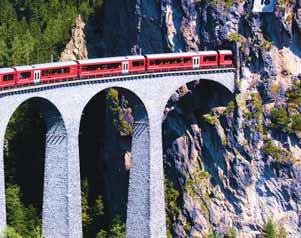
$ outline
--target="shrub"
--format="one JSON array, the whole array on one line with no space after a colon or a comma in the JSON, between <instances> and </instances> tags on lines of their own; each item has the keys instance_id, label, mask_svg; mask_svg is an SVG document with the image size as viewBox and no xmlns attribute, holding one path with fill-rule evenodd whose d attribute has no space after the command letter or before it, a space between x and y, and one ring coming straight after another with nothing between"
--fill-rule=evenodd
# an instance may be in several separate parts
<instances>
[{"instance_id":1,"label":"shrub","mask_svg":"<svg viewBox=\"0 0 301 238\"><path fill-rule=\"evenodd\" d=\"M237 238L237 233L235 229L234 228L230 228L228 232L225 234L224 238Z\"/></svg>"},{"instance_id":2,"label":"shrub","mask_svg":"<svg viewBox=\"0 0 301 238\"><path fill-rule=\"evenodd\" d=\"M112 122L116 129L117 129L121 136L130 136L133 132L133 125L130 124L125 118L126 114L119 104L120 104L119 99L119 92L115 89L112 88L108 90L106 97L108 108L112 116Z\"/></svg>"},{"instance_id":3,"label":"shrub","mask_svg":"<svg viewBox=\"0 0 301 238\"><path fill-rule=\"evenodd\" d=\"M230 101L227 106L223 114L226 115L227 115L233 112L236 108L236 103L234 101Z\"/></svg>"},{"instance_id":4,"label":"shrub","mask_svg":"<svg viewBox=\"0 0 301 238\"><path fill-rule=\"evenodd\" d=\"M218 120L216 116L211 114L207 114L203 115L203 120L209 124L214 125L216 125L218 122Z\"/></svg>"},{"instance_id":5,"label":"shrub","mask_svg":"<svg viewBox=\"0 0 301 238\"><path fill-rule=\"evenodd\" d=\"M287 162L291 161L291 156L289 152L285 150L274 145L273 144L271 140L267 140L265 141L264 152L266 156L270 156L274 159L279 162L283 162L287 163Z\"/></svg>"},{"instance_id":6,"label":"shrub","mask_svg":"<svg viewBox=\"0 0 301 238\"><path fill-rule=\"evenodd\" d=\"M286 109L282 107L279 108L273 109L272 109L270 114L271 118L271 125L273 128L277 128L281 129L281 130L286 132L288 129L289 120L288 113Z\"/></svg>"},{"instance_id":7,"label":"shrub","mask_svg":"<svg viewBox=\"0 0 301 238\"><path fill-rule=\"evenodd\" d=\"M10 227L7 227L4 233L4 234L3 238L22 238L22 236L17 233L14 228Z\"/></svg>"},{"instance_id":8,"label":"shrub","mask_svg":"<svg viewBox=\"0 0 301 238\"><path fill-rule=\"evenodd\" d=\"M292 122L293 122L292 125L292 129L296 131L301 131L301 115L299 114L294 116L293 115Z\"/></svg>"},{"instance_id":9,"label":"shrub","mask_svg":"<svg viewBox=\"0 0 301 238\"><path fill-rule=\"evenodd\" d=\"M269 219L267 223L264 225L262 233L263 237L264 238L276 238L276 230L275 225L271 219Z\"/></svg>"},{"instance_id":10,"label":"shrub","mask_svg":"<svg viewBox=\"0 0 301 238\"><path fill-rule=\"evenodd\" d=\"M242 43L242 40L241 35L235 32L231 32L230 34L229 32L228 39L229 41L233 42Z\"/></svg>"},{"instance_id":11,"label":"shrub","mask_svg":"<svg viewBox=\"0 0 301 238\"><path fill-rule=\"evenodd\" d=\"M166 219L167 227L168 237L172 237L172 227L175 220L179 213L179 208L177 200L180 195L179 191L175 188L175 186L172 181L171 181L166 178L165 179L165 202L167 209L166 215Z\"/></svg>"},{"instance_id":12,"label":"shrub","mask_svg":"<svg viewBox=\"0 0 301 238\"><path fill-rule=\"evenodd\" d=\"M299 104L301 104L301 87L299 83L295 82L292 88L288 89L286 92L286 96L287 96L290 103Z\"/></svg>"}]
</instances>

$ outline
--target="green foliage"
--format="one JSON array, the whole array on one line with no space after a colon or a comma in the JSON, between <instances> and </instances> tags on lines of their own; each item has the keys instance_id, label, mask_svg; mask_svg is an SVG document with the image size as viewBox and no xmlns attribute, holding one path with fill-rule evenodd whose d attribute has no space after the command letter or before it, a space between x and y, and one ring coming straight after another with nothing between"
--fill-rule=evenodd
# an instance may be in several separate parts
<instances>
[{"instance_id":1,"label":"green foliage","mask_svg":"<svg viewBox=\"0 0 301 238\"><path fill-rule=\"evenodd\" d=\"M264 238L287 238L288 235L286 229L281 225L280 225L277 227L275 223L270 219L269 219L267 223L263 225L262 236Z\"/></svg>"},{"instance_id":2,"label":"green foliage","mask_svg":"<svg viewBox=\"0 0 301 238\"><path fill-rule=\"evenodd\" d=\"M224 235L224 238L237 238L237 233L235 229L234 228L230 228L228 232Z\"/></svg>"},{"instance_id":3,"label":"green foliage","mask_svg":"<svg viewBox=\"0 0 301 238\"><path fill-rule=\"evenodd\" d=\"M96 238L106 238L108 234L107 231L103 230L101 230L97 233Z\"/></svg>"},{"instance_id":4,"label":"green foliage","mask_svg":"<svg viewBox=\"0 0 301 238\"><path fill-rule=\"evenodd\" d=\"M9 185L6 189L6 202L7 220L7 224L10 226L7 230L7 237L19 237L16 235L21 234L23 238L30 238L41 237L41 220L38 214L37 209L33 208L32 206L26 207L22 204L21 195L19 186L15 185Z\"/></svg>"},{"instance_id":5,"label":"green foliage","mask_svg":"<svg viewBox=\"0 0 301 238\"><path fill-rule=\"evenodd\" d=\"M272 109L270 114L271 118L271 127L273 128L277 128L283 130L281 131L287 132L288 130L289 118L288 113L286 109L282 107L278 108Z\"/></svg>"},{"instance_id":6,"label":"green foliage","mask_svg":"<svg viewBox=\"0 0 301 238\"><path fill-rule=\"evenodd\" d=\"M212 232L206 235L205 237L208 238L222 238L222 235L221 234L214 231L215 232Z\"/></svg>"},{"instance_id":7,"label":"green foliage","mask_svg":"<svg viewBox=\"0 0 301 238\"><path fill-rule=\"evenodd\" d=\"M272 46L272 42L269 41L265 39L263 41L263 45L262 45L266 50L270 50Z\"/></svg>"},{"instance_id":8,"label":"green foliage","mask_svg":"<svg viewBox=\"0 0 301 238\"><path fill-rule=\"evenodd\" d=\"M267 223L264 225L262 233L263 237L264 238L277 238L276 235L276 230L275 225L271 219L269 219Z\"/></svg>"},{"instance_id":9,"label":"green foliage","mask_svg":"<svg viewBox=\"0 0 301 238\"><path fill-rule=\"evenodd\" d=\"M3 238L22 238L22 236L17 233L15 229L11 227L7 227L5 231L4 230L4 234Z\"/></svg>"},{"instance_id":10,"label":"green foliage","mask_svg":"<svg viewBox=\"0 0 301 238\"><path fill-rule=\"evenodd\" d=\"M235 32L231 32L230 34L229 32L228 39L229 41L238 43L242 43L242 39L241 35Z\"/></svg>"},{"instance_id":11,"label":"green foliage","mask_svg":"<svg viewBox=\"0 0 301 238\"><path fill-rule=\"evenodd\" d=\"M296 131L301 131L301 115L299 114L292 117L292 129Z\"/></svg>"},{"instance_id":12,"label":"green foliage","mask_svg":"<svg viewBox=\"0 0 301 238\"><path fill-rule=\"evenodd\" d=\"M280 226L277 232L277 238L287 238L288 234L285 228L281 225Z\"/></svg>"},{"instance_id":13,"label":"green foliage","mask_svg":"<svg viewBox=\"0 0 301 238\"><path fill-rule=\"evenodd\" d=\"M269 139L265 141L264 152L266 156L270 156L276 160L277 162L286 163L290 163L294 161L290 153L287 151L279 147L274 145L270 139Z\"/></svg>"},{"instance_id":14,"label":"green foliage","mask_svg":"<svg viewBox=\"0 0 301 238\"><path fill-rule=\"evenodd\" d=\"M178 199L180 195L179 191L176 188L173 182L172 181L165 178L165 202L167 210L166 213L167 232L167 236L170 237L172 237L172 230L173 224L177 218L178 215L180 210L178 202Z\"/></svg>"},{"instance_id":15,"label":"green foliage","mask_svg":"<svg viewBox=\"0 0 301 238\"><path fill-rule=\"evenodd\" d=\"M217 116L216 116L212 114L204 114L202 117L205 122L211 125L216 125L218 123L218 119Z\"/></svg>"},{"instance_id":16,"label":"green foliage","mask_svg":"<svg viewBox=\"0 0 301 238\"><path fill-rule=\"evenodd\" d=\"M16 185L11 185L6 188L6 201L7 221L8 225L14 228L18 233L22 234L26 233L27 228L26 225L26 219L25 208L22 203L20 197L20 188Z\"/></svg>"},{"instance_id":17,"label":"green foliage","mask_svg":"<svg viewBox=\"0 0 301 238\"><path fill-rule=\"evenodd\" d=\"M93 207L93 211L92 209L93 216L98 217L96 216L100 216L104 214L104 205L102 199L103 198L99 195L96 199L95 201L95 205Z\"/></svg>"},{"instance_id":18,"label":"green foliage","mask_svg":"<svg viewBox=\"0 0 301 238\"><path fill-rule=\"evenodd\" d=\"M291 133L295 131L301 131L301 114L298 113L290 117L286 109L282 107L279 108L273 109L272 109L270 114L271 116L271 127L274 128L282 130L280 131Z\"/></svg>"},{"instance_id":19,"label":"green foliage","mask_svg":"<svg viewBox=\"0 0 301 238\"><path fill-rule=\"evenodd\" d=\"M84 235L88 234L89 226L103 215L104 215L104 205L102 197L98 195L92 204L89 204L89 196L88 198L89 192L89 187L88 180L89 179L85 178L82 181L81 187L82 211L82 219Z\"/></svg>"},{"instance_id":20,"label":"green foliage","mask_svg":"<svg viewBox=\"0 0 301 238\"><path fill-rule=\"evenodd\" d=\"M225 4L225 6L229 8L230 7L233 5L234 1L235 0L224 0Z\"/></svg>"},{"instance_id":21,"label":"green foliage","mask_svg":"<svg viewBox=\"0 0 301 238\"><path fill-rule=\"evenodd\" d=\"M113 220L108 232L102 229L97 233L96 238L126 238L126 228L125 223L123 223L120 216L116 216Z\"/></svg>"},{"instance_id":22,"label":"green foliage","mask_svg":"<svg viewBox=\"0 0 301 238\"><path fill-rule=\"evenodd\" d=\"M100 15L101 9L103 5L103 0L96 0L92 1L86 0L28 0L20 1L0 0L0 66L5 66L45 62L49 62L51 55L57 60L70 37L70 30L75 21L77 15L81 14L86 21L92 14Z\"/></svg>"},{"instance_id":23,"label":"green foliage","mask_svg":"<svg viewBox=\"0 0 301 238\"><path fill-rule=\"evenodd\" d=\"M253 114L255 114L255 118L259 119L262 116L263 110L262 100L259 94L260 93L252 93L251 96L251 101L254 108L255 113Z\"/></svg>"},{"instance_id":24,"label":"green foliage","mask_svg":"<svg viewBox=\"0 0 301 238\"><path fill-rule=\"evenodd\" d=\"M295 82L292 88L288 89L286 92L286 96L288 97L289 103L292 103L297 105L301 105L301 86L300 82Z\"/></svg>"},{"instance_id":25,"label":"green foliage","mask_svg":"<svg viewBox=\"0 0 301 238\"><path fill-rule=\"evenodd\" d=\"M250 111L246 112L246 116L249 120L253 119L257 121L256 125L252 126L253 128L260 132L263 132L264 129L263 124L263 108L262 101L261 97L259 93L253 93L249 96L251 97L248 104L249 110Z\"/></svg>"},{"instance_id":26,"label":"green foliage","mask_svg":"<svg viewBox=\"0 0 301 238\"><path fill-rule=\"evenodd\" d=\"M113 88L110 88L107 92L106 99L108 107L108 109L112 117L112 122L115 127L120 134L124 136L130 136L133 132L133 127L131 124L126 121L125 116L126 112L123 110L119 104L119 91Z\"/></svg>"},{"instance_id":27,"label":"green foliage","mask_svg":"<svg viewBox=\"0 0 301 238\"><path fill-rule=\"evenodd\" d=\"M235 102L236 101L230 101L227 106L223 114L226 115L227 115L233 112L237 107L237 106Z\"/></svg>"},{"instance_id":28,"label":"green foliage","mask_svg":"<svg viewBox=\"0 0 301 238\"><path fill-rule=\"evenodd\" d=\"M21 148L28 138L31 138L31 142L26 144L26 149L31 151L33 147L37 151L30 154L35 159L37 155L36 152L41 150L42 144L38 147L35 143L36 139L41 139L39 136L44 133L44 122L36 105L30 102L28 102L23 104L13 115L8 125L6 132L5 139L7 143L4 154L6 197L6 205L7 217L8 231L10 235L15 231L24 238L28 238L41 237L41 208L42 204L33 203L29 198L24 196L21 192L19 181L17 176L20 172L17 174L16 168L17 158L22 156L17 150ZM34 165L38 171L42 168L43 161L35 161ZM40 201L39 196L43 195L38 193L34 195L30 194L30 198L36 201ZM30 185L35 187L39 182L36 183L39 179L35 177L37 181L30 181Z\"/></svg>"},{"instance_id":29,"label":"green foliage","mask_svg":"<svg viewBox=\"0 0 301 238\"><path fill-rule=\"evenodd\" d=\"M83 229L84 237L91 237L92 231L95 232L94 229L97 231L96 238L125 238L125 223L123 222L121 217L117 215L111 222L108 227L104 226L100 221L102 219L106 219L104 211L104 204L102 196L98 195L93 201L89 200L89 184L87 178L83 178L81 187L82 193L82 215Z\"/></svg>"},{"instance_id":30,"label":"green foliage","mask_svg":"<svg viewBox=\"0 0 301 238\"><path fill-rule=\"evenodd\" d=\"M109 235L110 238L126 238L126 229L125 224L124 224L119 216L116 216L113 220L110 230Z\"/></svg>"},{"instance_id":31,"label":"green foliage","mask_svg":"<svg viewBox=\"0 0 301 238\"><path fill-rule=\"evenodd\" d=\"M82 180L81 191L81 196L82 214L82 221L84 233L87 232L87 228L89 224L90 224L92 220L89 213L88 195L89 189L88 185L88 181L87 178L85 178Z\"/></svg>"}]
</instances>

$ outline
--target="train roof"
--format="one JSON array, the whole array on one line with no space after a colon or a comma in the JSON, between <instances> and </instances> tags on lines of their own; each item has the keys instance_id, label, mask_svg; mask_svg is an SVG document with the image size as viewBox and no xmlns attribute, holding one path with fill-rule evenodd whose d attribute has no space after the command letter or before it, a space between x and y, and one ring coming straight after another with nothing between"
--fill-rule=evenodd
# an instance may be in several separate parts
<instances>
[{"instance_id":1,"label":"train roof","mask_svg":"<svg viewBox=\"0 0 301 238\"><path fill-rule=\"evenodd\" d=\"M202 55L217 54L217 52L215 51L201 51L199 52L189 52L173 53L169 53L153 54L147 54L146 57L149 58L165 58L182 57L195 56Z\"/></svg>"},{"instance_id":2,"label":"train roof","mask_svg":"<svg viewBox=\"0 0 301 238\"><path fill-rule=\"evenodd\" d=\"M92 64L96 63L111 62L119 61L134 60L144 60L144 56L140 55L134 55L132 56L124 56L114 57L100 58L90 59L82 60L78 60L76 61L80 64Z\"/></svg>"},{"instance_id":3,"label":"train roof","mask_svg":"<svg viewBox=\"0 0 301 238\"><path fill-rule=\"evenodd\" d=\"M218 52L221 54L232 54L232 51L230 50L219 50Z\"/></svg>"},{"instance_id":4,"label":"train roof","mask_svg":"<svg viewBox=\"0 0 301 238\"><path fill-rule=\"evenodd\" d=\"M23 66L15 66L14 68L18 71L32 70L36 69L49 68L61 67L68 66L76 65L78 64L74 61L65 61L61 62L57 62L49 63L39 64Z\"/></svg>"},{"instance_id":5,"label":"train roof","mask_svg":"<svg viewBox=\"0 0 301 238\"><path fill-rule=\"evenodd\" d=\"M18 71L32 70L32 66L27 66L29 65L25 66L15 66L14 69L16 69Z\"/></svg>"},{"instance_id":6,"label":"train roof","mask_svg":"<svg viewBox=\"0 0 301 238\"><path fill-rule=\"evenodd\" d=\"M74 61L63 61L59 62L47 63L41 64L37 64L31 66L34 68L49 68L60 67L69 66L76 65L78 64Z\"/></svg>"},{"instance_id":7,"label":"train roof","mask_svg":"<svg viewBox=\"0 0 301 238\"><path fill-rule=\"evenodd\" d=\"M0 74L9 73L11 73L15 72L13 68L0 68Z\"/></svg>"}]
</instances>

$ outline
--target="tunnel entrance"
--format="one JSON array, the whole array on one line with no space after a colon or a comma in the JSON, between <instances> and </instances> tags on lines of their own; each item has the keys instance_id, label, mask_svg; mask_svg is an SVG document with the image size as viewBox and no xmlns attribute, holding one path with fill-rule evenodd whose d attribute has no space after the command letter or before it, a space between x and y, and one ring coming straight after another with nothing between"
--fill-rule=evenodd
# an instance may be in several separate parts
<instances>
[{"instance_id":1,"label":"tunnel entrance","mask_svg":"<svg viewBox=\"0 0 301 238\"><path fill-rule=\"evenodd\" d=\"M218 173L225 168L224 156L225 152L224 148L227 146L227 129L232 126L228 124L227 117L235 112L235 107L234 96L224 87L216 82L201 79L201 80L191 82L181 87L171 96L166 106L164 118L162 125L163 149L163 157L165 180L165 195L167 228L168 236L173 237L199 237L209 235L214 228L214 224L210 224L210 213L212 208L209 203L212 196L214 196L214 187L221 187L222 193L224 193ZM228 194L224 196L232 196Z\"/></svg>"},{"instance_id":2,"label":"tunnel entrance","mask_svg":"<svg viewBox=\"0 0 301 238\"><path fill-rule=\"evenodd\" d=\"M121 88L111 88L103 91L92 98L84 109L82 116L79 135L80 166L82 199L82 215L83 231L84 237L96 237L98 234L101 237L125 237L125 224L126 222L129 176L132 160L131 156L132 138L134 130L134 119L137 106L141 104L137 96L125 89Z\"/></svg>"},{"instance_id":3,"label":"tunnel entrance","mask_svg":"<svg viewBox=\"0 0 301 238\"><path fill-rule=\"evenodd\" d=\"M19 106L11 118L7 127L5 137L4 156L6 200L7 225L16 232L23 237L32 237L32 234L41 235L41 227L43 192L44 171L45 157L45 144L46 126L45 121L41 112L40 103L39 99L30 99Z\"/></svg>"}]
</instances>

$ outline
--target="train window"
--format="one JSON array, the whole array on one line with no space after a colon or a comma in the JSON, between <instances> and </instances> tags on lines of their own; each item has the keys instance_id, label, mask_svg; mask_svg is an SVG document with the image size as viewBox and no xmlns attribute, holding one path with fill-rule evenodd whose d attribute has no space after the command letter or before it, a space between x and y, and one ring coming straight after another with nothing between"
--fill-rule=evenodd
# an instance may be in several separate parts
<instances>
[{"instance_id":1,"label":"train window","mask_svg":"<svg viewBox=\"0 0 301 238\"><path fill-rule=\"evenodd\" d=\"M82 70L85 71L94 71L102 68L99 68L102 66L100 65L86 65L82 67Z\"/></svg>"},{"instance_id":2,"label":"train window","mask_svg":"<svg viewBox=\"0 0 301 238\"><path fill-rule=\"evenodd\" d=\"M120 68L121 66L121 64L119 63L114 63L110 64L106 64L90 65L86 65L82 67L82 70L85 71L91 71L102 70L116 68Z\"/></svg>"},{"instance_id":3,"label":"train window","mask_svg":"<svg viewBox=\"0 0 301 238\"><path fill-rule=\"evenodd\" d=\"M232 55L225 55L224 58L224 60L228 61L232 61L233 57Z\"/></svg>"},{"instance_id":4,"label":"train window","mask_svg":"<svg viewBox=\"0 0 301 238\"><path fill-rule=\"evenodd\" d=\"M31 77L31 72L24 72L20 73L20 79L26 79Z\"/></svg>"},{"instance_id":5,"label":"train window","mask_svg":"<svg viewBox=\"0 0 301 238\"><path fill-rule=\"evenodd\" d=\"M144 61L133 61L132 65L135 67L143 66L144 65Z\"/></svg>"},{"instance_id":6,"label":"train window","mask_svg":"<svg viewBox=\"0 0 301 238\"><path fill-rule=\"evenodd\" d=\"M204 56L203 61L206 62L216 61L216 56Z\"/></svg>"},{"instance_id":7,"label":"train window","mask_svg":"<svg viewBox=\"0 0 301 238\"><path fill-rule=\"evenodd\" d=\"M184 58L184 63L192 63L191 58Z\"/></svg>"},{"instance_id":8,"label":"train window","mask_svg":"<svg viewBox=\"0 0 301 238\"><path fill-rule=\"evenodd\" d=\"M68 67L66 68L59 68L44 70L42 70L42 76L49 76L57 74L65 74L70 72L70 68Z\"/></svg>"},{"instance_id":9,"label":"train window","mask_svg":"<svg viewBox=\"0 0 301 238\"><path fill-rule=\"evenodd\" d=\"M14 75L12 74L7 74L9 75L4 75L3 77L3 81L10 81L14 79Z\"/></svg>"},{"instance_id":10,"label":"train window","mask_svg":"<svg viewBox=\"0 0 301 238\"><path fill-rule=\"evenodd\" d=\"M165 64L163 65L168 64L180 64L184 62L184 63L191 62L191 59L187 58L171 58L169 59L164 59L152 60L150 61L150 65L158 65Z\"/></svg>"},{"instance_id":11,"label":"train window","mask_svg":"<svg viewBox=\"0 0 301 238\"><path fill-rule=\"evenodd\" d=\"M121 66L121 64L119 63L113 63L111 64L106 64L107 68L109 69L116 68L120 68Z\"/></svg>"}]
</instances>

